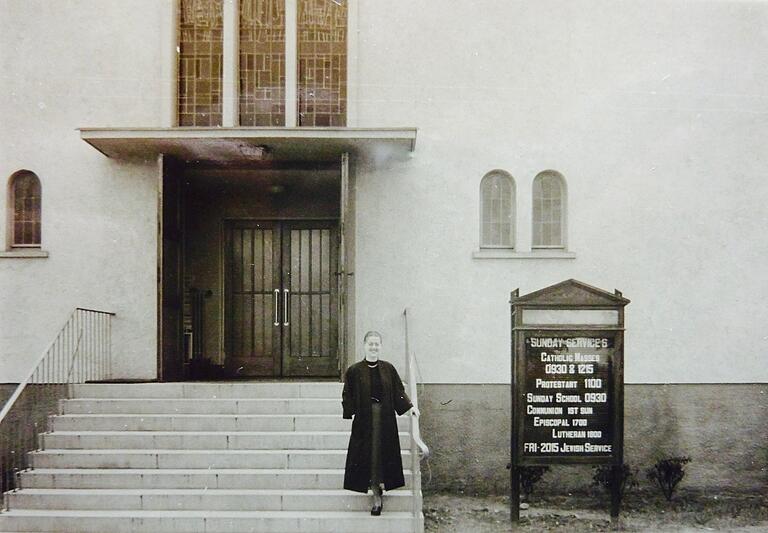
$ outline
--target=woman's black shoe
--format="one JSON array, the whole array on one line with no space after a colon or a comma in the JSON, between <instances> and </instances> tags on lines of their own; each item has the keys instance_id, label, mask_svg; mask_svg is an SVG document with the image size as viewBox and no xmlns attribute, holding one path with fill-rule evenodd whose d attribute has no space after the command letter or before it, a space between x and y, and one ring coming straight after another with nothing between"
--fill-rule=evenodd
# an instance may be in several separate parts
<instances>
[{"instance_id":1,"label":"woman's black shoe","mask_svg":"<svg viewBox=\"0 0 768 533\"><path fill-rule=\"evenodd\" d=\"M372 488L374 503L373 507L371 509L371 516L378 516L381 514L383 507L383 503L382 492L380 486Z\"/></svg>"}]
</instances>

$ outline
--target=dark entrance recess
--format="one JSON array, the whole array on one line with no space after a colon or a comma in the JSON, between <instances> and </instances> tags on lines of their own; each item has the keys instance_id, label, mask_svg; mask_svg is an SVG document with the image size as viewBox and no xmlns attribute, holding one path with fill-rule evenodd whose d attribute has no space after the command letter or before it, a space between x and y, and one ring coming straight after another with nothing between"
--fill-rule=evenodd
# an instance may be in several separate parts
<instances>
[{"instance_id":1,"label":"dark entrance recess","mask_svg":"<svg viewBox=\"0 0 768 533\"><path fill-rule=\"evenodd\" d=\"M337 375L339 363L338 314L339 305L338 280L339 235L337 222L324 220L310 221L237 221L227 221L225 247L225 325L226 365L229 375L247 377L328 377Z\"/></svg>"},{"instance_id":2,"label":"dark entrance recess","mask_svg":"<svg viewBox=\"0 0 768 533\"><path fill-rule=\"evenodd\" d=\"M158 261L157 265L158 375L159 381L274 378L281 379L338 379L344 365L349 316L347 300L353 280L346 250L351 242L349 221L348 156L342 153L338 163L275 163L260 166L223 168L182 161L167 154L158 155Z\"/></svg>"}]
</instances>

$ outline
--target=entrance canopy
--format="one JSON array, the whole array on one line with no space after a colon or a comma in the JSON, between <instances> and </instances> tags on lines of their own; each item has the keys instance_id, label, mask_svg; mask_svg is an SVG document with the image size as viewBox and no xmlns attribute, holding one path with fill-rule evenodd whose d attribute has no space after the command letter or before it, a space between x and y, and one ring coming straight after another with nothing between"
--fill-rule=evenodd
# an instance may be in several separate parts
<instances>
[{"instance_id":1,"label":"entrance canopy","mask_svg":"<svg viewBox=\"0 0 768 533\"><path fill-rule=\"evenodd\" d=\"M305 162L337 161L343 152L386 158L412 152L415 148L417 128L283 128L256 127L252 128L192 128L176 127L172 128L80 128L81 138L108 157L118 159L154 159L160 154L170 155L182 161L227 166L263 162L267 164Z\"/></svg>"}]
</instances>

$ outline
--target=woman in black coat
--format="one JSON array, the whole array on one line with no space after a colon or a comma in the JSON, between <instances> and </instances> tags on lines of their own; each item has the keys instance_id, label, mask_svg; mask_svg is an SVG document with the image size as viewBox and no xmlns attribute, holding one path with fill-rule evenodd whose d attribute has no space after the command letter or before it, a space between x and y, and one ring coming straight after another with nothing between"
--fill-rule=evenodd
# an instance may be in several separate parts
<instances>
[{"instance_id":1,"label":"woman in black coat","mask_svg":"<svg viewBox=\"0 0 768 533\"><path fill-rule=\"evenodd\" d=\"M418 411L413 406L405 391L401 380L394 366L378 357L381 346L381 334L370 330L363 339L365 359L349 367L345 375L342 397L343 417L347 419L353 418L352 430L347 453L344 483L344 489L365 493L371 488L374 500L371 515L379 515L383 507L381 484L388 491L405 485L404 479L399 438L395 413L401 415L412 409L412 415L418 416Z\"/></svg>"}]
</instances>

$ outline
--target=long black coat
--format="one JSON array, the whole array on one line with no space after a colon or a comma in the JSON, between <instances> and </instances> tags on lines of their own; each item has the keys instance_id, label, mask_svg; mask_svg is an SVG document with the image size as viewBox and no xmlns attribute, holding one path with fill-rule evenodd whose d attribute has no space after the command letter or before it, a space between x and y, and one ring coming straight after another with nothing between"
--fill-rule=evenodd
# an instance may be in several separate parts
<instances>
[{"instance_id":1,"label":"long black coat","mask_svg":"<svg viewBox=\"0 0 768 533\"><path fill-rule=\"evenodd\" d=\"M343 417L347 419L354 417L346 461L344 488L349 490L366 493L369 487L371 464L371 383L370 374L365 359L349 367L345 375L342 397ZM402 415L413 406L404 389L403 384L394 366L386 361L380 360L377 367L381 377L382 391L381 404L382 408L381 429L382 442L381 449L382 480L387 491L404 486L404 479L399 438L395 413Z\"/></svg>"}]
</instances>

